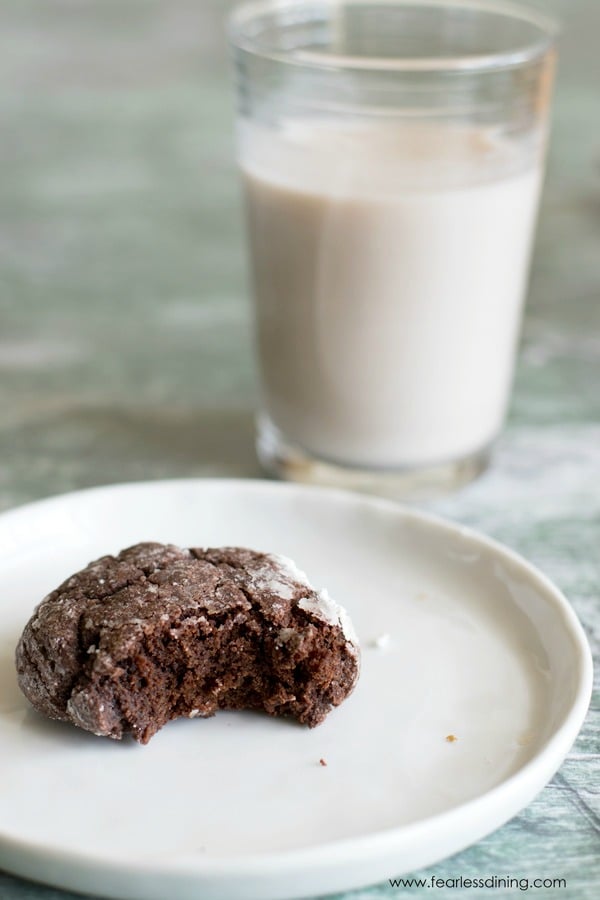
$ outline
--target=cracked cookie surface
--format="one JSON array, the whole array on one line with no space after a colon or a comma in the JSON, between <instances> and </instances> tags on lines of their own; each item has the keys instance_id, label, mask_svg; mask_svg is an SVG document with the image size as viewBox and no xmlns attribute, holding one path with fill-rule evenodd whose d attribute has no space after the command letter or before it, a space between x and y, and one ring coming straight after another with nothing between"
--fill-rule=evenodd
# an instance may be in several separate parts
<instances>
[{"instance_id":1,"label":"cracked cookie surface","mask_svg":"<svg viewBox=\"0 0 600 900\"><path fill-rule=\"evenodd\" d=\"M181 717L208 717L220 709L259 709L275 716L291 716L313 728L352 691L359 674L359 646L347 614L323 591L317 592L289 558L239 548L187 549L156 543L142 543L96 561L69 578L40 603L24 630L16 651L19 685L33 706L48 717L67 721L98 735L119 739L128 733L144 744L168 721Z\"/></svg>"}]
</instances>

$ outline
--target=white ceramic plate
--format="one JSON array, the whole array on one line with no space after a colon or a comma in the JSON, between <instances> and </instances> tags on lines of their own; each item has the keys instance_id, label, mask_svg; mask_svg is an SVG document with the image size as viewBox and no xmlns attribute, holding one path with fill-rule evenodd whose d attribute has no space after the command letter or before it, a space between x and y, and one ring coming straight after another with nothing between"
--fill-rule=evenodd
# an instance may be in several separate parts
<instances>
[{"instance_id":1,"label":"white ceramic plate","mask_svg":"<svg viewBox=\"0 0 600 900\"><path fill-rule=\"evenodd\" d=\"M504 547L462 528L380 500L265 482L190 480L123 485L79 492L23 507L0 518L0 866L21 875L79 891L144 900L209 900L292 898L356 887L430 864L483 837L523 808L554 774L583 722L591 690L591 660L584 634L568 602L545 577ZM317 587L324 587L350 611L363 646L363 671L355 693L316 730L250 713L222 713L209 720L186 720L167 725L146 747L100 739L65 724L48 721L28 707L17 686L12 653L35 604L65 577L96 557L141 540L156 540L186 545L242 545L292 556ZM372 646L384 634L391 636L386 648Z\"/></svg>"}]
</instances>

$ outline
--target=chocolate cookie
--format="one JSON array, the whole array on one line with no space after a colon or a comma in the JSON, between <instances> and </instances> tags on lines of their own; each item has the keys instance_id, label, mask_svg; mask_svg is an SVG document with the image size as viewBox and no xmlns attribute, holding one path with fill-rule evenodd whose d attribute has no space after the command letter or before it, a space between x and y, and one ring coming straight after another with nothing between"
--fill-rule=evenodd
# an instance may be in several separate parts
<instances>
[{"instance_id":1,"label":"chocolate cookie","mask_svg":"<svg viewBox=\"0 0 600 900\"><path fill-rule=\"evenodd\" d=\"M316 592L290 559L240 548L186 549L154 543L142 543L87 565L42 601L25 628L15 653L20 687L35 708L52 718L68 721L98 735L119 739L128 733L144 744L168 721L181 717L208 717L220 709L261 709L274 716L291 716L313 728L352 691L359 673L358 643L346 613L323 592Z\"/></svg>"}]
</instances>

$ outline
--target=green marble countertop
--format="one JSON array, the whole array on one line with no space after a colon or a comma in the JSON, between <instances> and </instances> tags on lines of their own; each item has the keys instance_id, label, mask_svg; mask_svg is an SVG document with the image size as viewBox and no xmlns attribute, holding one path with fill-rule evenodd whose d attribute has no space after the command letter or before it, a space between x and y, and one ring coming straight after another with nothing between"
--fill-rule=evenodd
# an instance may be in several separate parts
<instances>
[{"instance_id":1,"label":"green marble countertop","mask_svg":"<svg viewBox=\"0 0 600 900\"><path fill-rule=\"evenodd\" d=\"M0 507L93 484L181 475L260 475L252 447L252 411L255 393L238 192L233 160L231 91L222 28L226 4L213 0L53 0L5 0L0 11L0 105L2 116L0 211ZM512 411L490 472L466 490L429 507L499 538L540 566L569 596L597 653L600 647L600 122L600 4L595 0L556 1L566 21L550 161ZM588 719L570 755L549 786L523 813L479 844L429 870L440 877L496 875L567 878L567 889L535 892L539 896L596 899L600 894L600 715L597 689ZM67 894L0 874L0 900L66 900ZM381 885L345 896L354 900L413 896L424 890ZM435 895L507 898L516 891L446 890Z\"/></svg>"}]
</instances>

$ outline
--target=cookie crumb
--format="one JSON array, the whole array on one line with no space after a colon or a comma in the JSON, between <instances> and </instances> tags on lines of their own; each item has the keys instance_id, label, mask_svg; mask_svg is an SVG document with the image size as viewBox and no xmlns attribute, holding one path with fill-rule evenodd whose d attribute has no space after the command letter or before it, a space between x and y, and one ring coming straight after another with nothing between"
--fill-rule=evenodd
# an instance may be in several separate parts
<instances>
[{"instance_id":1,"label":"cookie crumb","mask_svg":"<svg viewBox=\"0 0 600 900\"><path fill-rule=\"evenodd\" d=\"M532 742L534 738L534 733L531 731L524 731L517 739L517 744L522 747L528 746Z\"/></svg>"},{"instance_id":2,"label":"cookie crumb","mask_svg":"<svg viewBox=\"0 0 600 900\"><path fill-rule=\"evenodd\" d=\"M390 644L391 638L390 634L386 633L383 633L371 641L371 647L382 650L387 648Z\"/></svg>"},{"instance_id":3,"label":"cookie crumb","mask_svg":"<svg viewBox=\"0 0 600 900\"><path fill-rule=\"evenodd\" d=\"M320 766L325 767L327 767L327 763L325 759L321 758L320 758L319 762Z\"/></svg>"},{"instance_id":4,"label":"cookie crumb","mask_svg":"<svg viewBox=\"0 0 600 900\"><path fill-rule=\"evenodd\" d=\"M459 739L453 734L448 734L445 738L446 742L451 743L455 742Z\"/></svg>"}]
</instances>

